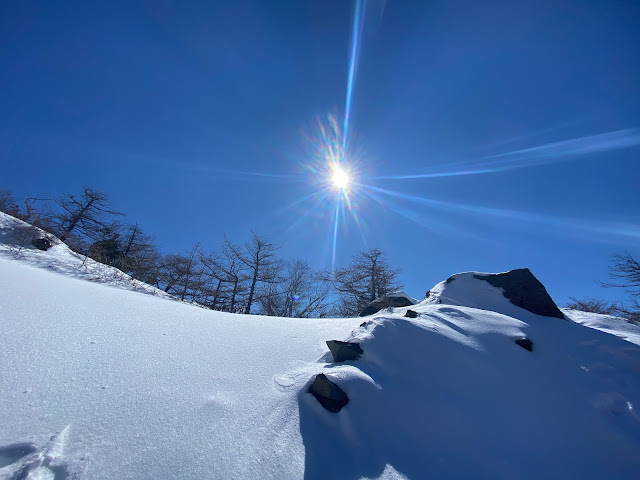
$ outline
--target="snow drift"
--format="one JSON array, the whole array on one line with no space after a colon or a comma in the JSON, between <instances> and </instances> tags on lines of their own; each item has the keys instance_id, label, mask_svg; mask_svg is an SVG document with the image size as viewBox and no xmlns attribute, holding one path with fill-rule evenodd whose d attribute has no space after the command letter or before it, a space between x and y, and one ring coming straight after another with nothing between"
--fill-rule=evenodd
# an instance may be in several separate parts
<instances>
[{"instance_id":1,"label":"snow drift","mask_svg":"<svg viewBox=\"0 0 640 480\"><path fill-rule=\"evenodd\" d=\"M566 319L538 316L510 303L499 289L469 274L456 275L456 281L438 284L424 302L362 319L292 319L226 314L78 279L70 261L54 272L33 265L43 265L35 251L16 260L13 254L0 258L0 479L160 479L245 478L249 479L468 478L637 478L640 460L640 347L621 338L639 339L638 328L610 317L581 315L565 310ZM338 414L326 411L308 391L313 378L322 372L349 396L349 402ZM335 363L326 345L327 339L359 343L364 353L357 360ZM530 352L514 342L525 337L534 342ZM403 318L408 308L417 312L417 318Z\"/></svg>"}]
</instances>

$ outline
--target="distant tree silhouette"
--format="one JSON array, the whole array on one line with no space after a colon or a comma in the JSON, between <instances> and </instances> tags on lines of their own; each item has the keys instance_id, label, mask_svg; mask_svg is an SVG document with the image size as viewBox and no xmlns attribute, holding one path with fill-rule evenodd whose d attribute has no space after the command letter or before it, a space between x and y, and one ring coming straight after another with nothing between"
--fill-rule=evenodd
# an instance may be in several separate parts
<instances>
[{"instance_id":1,"label":"distant tree silhouette","mask_svg":"<svg viewBox=\"0 0 640 480\"><path fill-rule=\"evenodd\" d=\"M189 299L193 302L198 296L202 278L202 267L199 261L199 248L197 244L184 254L170 254L165 256L161 263L159 270L158 283L165 292L173 295L183 301Z\"/></svg>"},{"instance_id":2,"label":"distant tree silhouette","mask_svg":"<svg viewBox=\"0 0 640 480\"><path fill-rule=\"evenodd\" d=\"M330 284L323 279L319 274L312 269L306 261L298 260L286 262L279 282L267 284L264 290L258 299L261 307L260 312L266 315L288 317L295 317L304 318L325 316L329 310L328 299L330 292Z\"/></svg>"},{"instance_id":3,"label":"distant tree silhouette","mask_svg":"<svg viewBox=\"0 0 640 480\"><path fill-rule=\"evenodd\" d=\"M213 309L237 313L244 312L248 278L246 272L246 266L238 260L237 255L231 247L231 243L225 237L225 242L222 247L221 253L211 253L201 255L201 263L208 278L209 306Z\"/></svg>"},{"instance_id":4,"label":"distant tree silhouette","mask_svg":"<svg viewBox=\"0 0 640 480\"><path fill-rule=\"evenodd\" d=\"M628 252L612 255L612 262L609 267L610 282L601 282L601 286L612 288L620 288L624 290L628 297L629 301L619 307L619 314L631 321L640 322L640 262Z\"/></svg>"},{"instance_id":5,"label":"distant tree silhouette","mask_svg":"<svg viewBox=\"0 0 640 480\"><path fill-rule=\"evenodd\" d=\"M570 297L570 301L565 306L565 308L581 311L609 315L615 315L619 313L619 306L618 306L603 299L593 298L590 297L581 299Z\"/></svg>"},{"instance_id":6,"label":"distant tree silhouette","mask_svg":"<svg viewBox=\"0 0 640 480\"><path fill-rule=\"evenodd\" d=\"M283 263L276 256L277 247L273 244L269 242L262 236L253 231L250 239L241 246L239 246L227 241L226 244L228 248L235 256L240 263L246 268L249 279L249 287L247 301L244 312L246 314L250 314L256 292L256 289L266 284L278 283L279 279L279 273Z\"/></svg>"},{"instance_id":7,"label":"distant tree silhouette","mask_svg":"<svg viewBox=\"0 0 640 480\"><path fill-rule=\"evenodd\" d=\"M60 239L65 242L72 233L78 233L90 239L100 235L103 230L112 226L112 217L124 215L112 209L110 199L108 195L86 185L78 196L67 192L56 201L60 210L52 215L60 230Z\"/></svg>"},{"instance_id":8,"label":"distant tree silhouette","mask_svg":"<svg viewBox=\"0 0 640 480\"><path fill-rule=\"evenodd\" d=\"M20 217L20 210L16 201L11 191L6 189L0 189L0 211L16 217Z\"/></svg>"},{"instance_id":9,"label":"distant tree silhouette","mask_svg":"<svg viewBox=\"0 0 640 480\"><path fill-rule=\"evenodd\" d=\"M402 285L396 280L401 270L391 267L384 253L376 248L365 252L362 252L354 256L350 265L344 268L336 268L334 272L325 273L325 278L330 281L340 297L339 314L346 316L356 315L370 303L377 298L383 297L394 291L401 289Z\"/></svg>"}]
</instances>

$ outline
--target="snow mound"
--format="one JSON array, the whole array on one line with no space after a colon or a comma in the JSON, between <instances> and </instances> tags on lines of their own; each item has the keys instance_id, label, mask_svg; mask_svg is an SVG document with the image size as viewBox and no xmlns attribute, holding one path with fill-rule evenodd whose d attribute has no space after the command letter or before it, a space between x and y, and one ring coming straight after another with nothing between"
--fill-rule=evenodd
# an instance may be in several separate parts
<instances>
[{"instance_id":1,"label":"snow mound","mask_svg":"<svg viewBox=\"0 0 640 480\"><path fill-rule=\"evenodd\" d=\"M494 286L490 283L490 279L511 274L526 271L532 280L537 283L537 287L541 289L543 294L556 312L558 317L562 317L562 313L557 308L542 285L526 268L498 274L475 272L465 272L452 275L445 281L439 283L428 292L423 304L443 304L465 306L496 312L518 318L530 318L539 316L514 304L507 297L507 292L502 288ZM532 291L533 302L546 299L539 299L540 291ZM518 292L520 296L524 292Z\"/></svg>"},{"instance_id":2,"label":"snow mound","mask_svg":"<svg viewBox=\"0 0 640 480\"><path fill-rule=\"evenodd\" d=\"M304 388L300 394L300 427L306 450L306 479L339 478L378 478L389 464L408 478L603 478L615 471L616 478L633 478L640 463L640 417L635 409L640 407L640 348L616 337L555 318L536 316L526 321L493 312L460 306L422 304L411 308L419 313L416 319L402 318L401 313L377 315L343 340L358 343L365 352L359 360L333 364L331 355L323 355L316 373L323 373L346 393L350 400L338 415L326 412ZM531 353L514 342L525 337L534 341Z\"/></svg>"},{"instance_id":3,"label":"snow mound","mask_svg":"<svg viewBox=\"0 0 640 480\"><path fill-rule=\"evenodd\" d=\"M17 260L34 266L80 279L101 283L120 288L167 298L172 298L163 291L145 283L134 279L117 268L105 265L72 251L69 247L53 235L41 229L0 211L0 257ZM46 251L37 249L31 242L36 238L47 238L53 245Z\"/></svg>"}]
</instances>

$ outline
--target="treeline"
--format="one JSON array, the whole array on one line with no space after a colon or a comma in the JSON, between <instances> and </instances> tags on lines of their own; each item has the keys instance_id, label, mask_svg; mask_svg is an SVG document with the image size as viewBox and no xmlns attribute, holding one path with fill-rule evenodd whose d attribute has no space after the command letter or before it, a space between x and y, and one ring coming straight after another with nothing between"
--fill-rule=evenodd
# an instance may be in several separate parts
<instances>
[{"instance_id":1,"label":"treeline","mask_svg":"<svg viewBox=\"0 0 640 480\"><path fill-rule=\"evenodd\" d=\"M113 209L109 195L85 185L79 193L66 193L55 199L36 197L27 198L20 206L10 191L0 189L0 210L21 219L57 236L76 252L118 269L183 301L192 302L216 310L237 313L255 313L274 316L299 317L355 316L372 301L403 287L398 281L399 269L390 266L384 254L378 249L362 252L354 257L350 265L331 271L316 271L303 259L285 260L278 255L278 247L254 230L245 242L235 243L225 236L217 250L208 250L197 243L187 252L163 254L155 240L144 232L138 223L123 222L124 214Z\"/></svg>"}]
</instances>

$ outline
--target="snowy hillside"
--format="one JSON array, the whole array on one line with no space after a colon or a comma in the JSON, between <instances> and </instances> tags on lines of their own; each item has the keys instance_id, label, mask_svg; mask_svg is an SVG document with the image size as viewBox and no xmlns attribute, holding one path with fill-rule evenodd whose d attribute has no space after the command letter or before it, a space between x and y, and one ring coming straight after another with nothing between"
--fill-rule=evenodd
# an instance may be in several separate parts
<instances>
[{"instance_id":1,"label":"snowy hillside","mask_svg":"<svg viewBox=\"0 0 640 480\"><path fill-rule=\"evenodd\" d=\"M162 291L147 284L134 279L116 268L102 264L82 255L75 253L56 237L40 229L3 212L0 212L0 258L10 258L66 275L116 287L168 298L173 298ZM53 245L47 250L41 250L35 247L32 243L34 239L46 239Z\"/></svg>"},{"instance_id":2,"label":"snowy hillside","mask_svg":"<svg viewBox=\"0 0 640 480\"><path fill-rule=\"evenodd\" d=\"M500 289L467 273L432 288L430 297L419 304L358 319L293 319L227 314L85 281L49 271L5 255L0 261L0 479L323 479L524 478L636 479L640 463L640 346L579 323L624 334L610 318L558 318L538 316L510 303ZM349 403L338 413L327 412L307 390L316 375L322 372L348 395ZM359 343L364 352L359 359L335 364L324 341L336 339ZM533 341L532 352L514 342L525 337ZM417 314L415 318L404 317L409 308Z\"/></svg>"}]
</instances>

